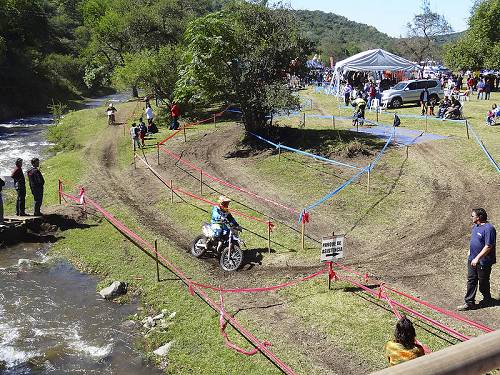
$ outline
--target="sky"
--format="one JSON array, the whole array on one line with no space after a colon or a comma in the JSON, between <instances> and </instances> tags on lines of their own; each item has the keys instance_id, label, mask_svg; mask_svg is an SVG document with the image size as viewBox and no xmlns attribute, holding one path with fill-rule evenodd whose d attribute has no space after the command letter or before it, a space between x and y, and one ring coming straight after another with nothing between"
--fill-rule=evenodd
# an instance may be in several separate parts
<instances>
[{"instance_id":1,"label":"sky","mask_svg":"<svg viewBox=\"0 0 500 375\"><path fill-rule=\"evenodd\" d=\"M343 16L353 21L370 25L375 27L380 31L385 33L393 37L406 36L406 24L413 19L414 15L420 13L421 1L417 0L352 0L348 1L344 0L286 0L285 2L290 4L293 9L321 10L321 11L333 13ZM444 16L455 32L458 32L467 29L467 21L469 17L471 8L473 4L474 0L430 0L430 7L432 11Z\"/></svg>"}]
</instances>

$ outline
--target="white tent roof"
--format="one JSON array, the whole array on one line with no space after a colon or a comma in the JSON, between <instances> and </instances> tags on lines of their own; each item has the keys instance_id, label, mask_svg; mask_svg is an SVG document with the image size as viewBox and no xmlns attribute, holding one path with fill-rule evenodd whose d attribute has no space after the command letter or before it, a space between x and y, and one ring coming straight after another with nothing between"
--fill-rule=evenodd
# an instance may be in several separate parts
<instances>
[{"instance_id":1,"label":"white tent roof","mask_svg":"<svg viewBox=\"0 0 500 375\"><path fill-rule=\"evenodd\" d=\"M418 65L410 61L381 49L373 49L375 50L370 50L359 53L344 60L337 62L334 69L337 74L341 71L345 70L356 71L383 71L387 70L391 71L408 70L415 69Z\"/></svg>"}]
</instances>

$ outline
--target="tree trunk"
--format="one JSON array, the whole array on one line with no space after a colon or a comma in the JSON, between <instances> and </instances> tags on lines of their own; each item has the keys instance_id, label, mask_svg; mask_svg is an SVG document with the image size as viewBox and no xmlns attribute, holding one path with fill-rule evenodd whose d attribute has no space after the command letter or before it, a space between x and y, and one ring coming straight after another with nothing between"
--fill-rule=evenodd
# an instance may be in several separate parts
<instances>
[{"instance_id":1,"label":"tree trunk","mask_svg":"<svg viewBox=\"0 0 500 375\"><path fill-rule=\"evenodd\" d=\"M136 86L133 86L132 89L132 95L134 98L138 98L139 94L138 96L138 90Z\"/></svg>"}]
</instances>

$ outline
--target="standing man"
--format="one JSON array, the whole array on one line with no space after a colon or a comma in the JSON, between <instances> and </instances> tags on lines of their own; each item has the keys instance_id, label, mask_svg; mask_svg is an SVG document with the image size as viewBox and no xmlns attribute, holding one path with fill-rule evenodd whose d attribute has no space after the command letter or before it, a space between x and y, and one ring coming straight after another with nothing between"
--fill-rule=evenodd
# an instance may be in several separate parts
<instances>
[{"instance_id":1,"label":"standing man","mask_svg":"<svg viewBox=\"0 0 500 375\"><path fill-rule=\"evenodd\" d=\"M40 212L43 199L44 179L42 174L39 168L39 158L34 158L31 160L32 168L27 171L27 174L29 179L29 183L32 194L34 198L34 216L42 216L41 210Z\"/></svg>"},{"instance_id":2,"label":"standing man","mask_svg":"<svg viewBox=\"0 0 500 375\"><path fill-rule=\"evenodd\" d=\"M427 87L425 87L423 91L422 91L420 95L421 111L421 115L423 116L427 113L427 109L429 101L429 92Z\"/></svg>"},{"instance_id":3,"label":"standing man","mask_svg":"<svg viewBox=\"0 0 500 375\"><path fill-rule=\"evenodd\" d=\"M154 118L154 114L150 104L149 101L146 101L146 104L145 113L148 124L150 127L153 122Z\"/></svg>"},{"instance_id":4,"label":"standing man","mask_svg":"<svg viewBox=\"0 0 500 375\"><path fill-rule=\"evenodd\" d=\"M471 310L476 308L475 299L478 285L479 283L479 290L483 296L483 300L479 303L478 307L483 307L490 306L493 301L490 291L490 276L492 265L496 263L496 231L492 224L487 221L487 212L482 208L474 208L471 215L473 224L470 242L470 249L468 259L467 291L464 299L466 303L458 307L459 311Z\"/></svg>"},{"instance_id":5,"label":"standing man","mask_svg":"<svg viewBox=\"0 0 500 375\"><path fill-rule=\"evenodd\" d=\"M141 145L139 140L139 136L140 130L136 123L132 123L131 127L129 131L132 142L132 147L135 151L136 148L141 148Z\"/></svg>"},{"instance_id":6,"label":"standing man","mask_svg":"<svg viewBox=\"0 0 500 375\"><path fill-rule=\"evenodd\" d=\"M0 179L0 224L3 224L4 218L3 201L2 193L2 189L5 184L5 182L1 177Z\"/></svg>"},{"instance_id":7,"label":"standing man","mask_svg":"<svg viewBox=\"0 0 500 375\"><path fill-rule=\"evenodd\" d=\"M179 127L178 119L180 115L180 110L177 104L174 101L171 107L171 111L172 123L170 127L170 130L177 130Z\"/></svg>"},{"instance_id":8,"label":"standing man","mask_svg":"<svg viewBox=\"0 0 500 375\"><path fill-rule=\"evenodd\" d=\"M16 190L17 194L16 205L16 216L27 216L25 212L25 204L26 190L25 179L22 168L23 160L20 158L18 158L15 163L16 167L11 173L11 177L14 181L14 186Z\"/></svg>"}]
</instances>

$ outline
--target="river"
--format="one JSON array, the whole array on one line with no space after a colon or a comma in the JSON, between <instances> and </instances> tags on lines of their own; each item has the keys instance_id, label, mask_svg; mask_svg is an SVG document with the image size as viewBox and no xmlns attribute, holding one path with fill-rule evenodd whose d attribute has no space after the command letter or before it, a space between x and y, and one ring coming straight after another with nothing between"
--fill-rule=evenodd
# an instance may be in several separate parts
<instances>
[{"instance_id":1,"label":"river","mask_svg":"<svg viewBox=\"0 0 500 375\"><path fill-rule=\"evenodd\" d=\"M102 299L96 292L97 278L81 273L65 260L50 257L50 244L24 243L0 249L0 374L115 374L119 375L146 374L160 374L159 370L147 365L138 351L133 348L136 332L123 322L136 312L137 304L119 305ZM21 157L27 162L33 157L46 158L49 144L44 137L45 129L52 124L50 116L37 116L0 123L0 175L8 176L16 158ZM127 99L127 95L119 94L89 101L86 107L93 108L110 101L117 102ZM19 265L19 259L28 259Z\"/></svg>"}]
</instances>

